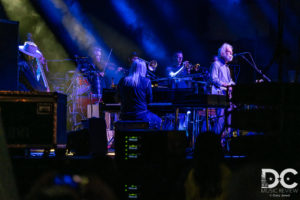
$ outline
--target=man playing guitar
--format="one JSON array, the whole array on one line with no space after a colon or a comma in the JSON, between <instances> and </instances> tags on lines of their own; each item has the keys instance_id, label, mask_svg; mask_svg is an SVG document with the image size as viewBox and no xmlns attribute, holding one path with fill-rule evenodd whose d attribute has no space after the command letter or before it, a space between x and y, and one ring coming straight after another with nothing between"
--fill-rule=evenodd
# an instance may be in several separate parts
<instances>
[{"instance_id":1,"label":"man playing guitar","mask_svg":"<svg viewBox=\"0 0 300 200\"><path fill-rule=\"evenodd\" d=\"M218 56L215 59L210 68L210 81L212 85L211 92L211 94L222 95L226 95L227 89L228 88L229 89L228 94L230 95L231 86L235 84L231 77L230 70L227 64L233 60L233 47L229 44L225 43L219 48L218 52ZM218 134L227 134L224 132L225 116L225 109L223 108L219 108L216 112L217 116L217 120L213 128L215 133ZM230 121L230 117L226 120Z\"/></svg>"},{"instance_id":2,"label":"man playing guitar","mask_svg":"<svg viewBox=\"0 0 300 200\"><path fill-rule=\"evenodd\" d=\"M230 70L227 64L233 60L233 48L230 44L224 43L220 48L218 51L218 55L219 56L215 57L215 60L212 64L210 70L210 80L212 84L212 88L211 93L212 94L226 95L226 90L228 86L235 85L235 84L231 77Z\"/></svg>"}]
</instances>

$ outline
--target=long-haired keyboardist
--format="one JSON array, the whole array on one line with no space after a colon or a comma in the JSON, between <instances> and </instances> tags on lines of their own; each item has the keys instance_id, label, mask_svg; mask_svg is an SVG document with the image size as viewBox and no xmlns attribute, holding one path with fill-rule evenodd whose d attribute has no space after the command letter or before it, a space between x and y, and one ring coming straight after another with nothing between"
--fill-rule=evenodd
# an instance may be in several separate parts
<instances>
[{"instance_id":1,"label":"long-haired keyboardist","mask_svg":"<svg viewBox=\"0 0 300 200\"><path fill-rule=\"evenodd\" d=\"M150 79L146 78L147 67L144 61L138 59L133 62L130 68L128 76L121 79L117 87L117 96L121 103L121 111L120 118L123 120L140 120L149 122L149 127L152 128L159 129L161 124L161 120L159 117L148 110L147 105L149 103L152 101L152 92L151 83Z\"/></svg>"}]
</instances>

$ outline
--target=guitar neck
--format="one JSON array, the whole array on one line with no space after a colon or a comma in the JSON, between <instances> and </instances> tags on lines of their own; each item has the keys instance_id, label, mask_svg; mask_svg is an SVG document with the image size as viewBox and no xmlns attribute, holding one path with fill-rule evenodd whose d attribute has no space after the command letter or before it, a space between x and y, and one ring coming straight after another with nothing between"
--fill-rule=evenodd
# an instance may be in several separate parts
<instances>
[{"instance_id":1,"label":"guitar neck","mask_svg":"<svg viewBox=\"0 0 300 200\"><path fill-rule=\"evenodd\" d=\"M43 82L45 87L46 87L48 93L49 91L50 93L50 88L46 77L44 72L43 67L38 59L39 58L36 58L37 64L39 69L40 69Z\"/></svg>"},{"instance_id":2,"label":"guitar neck","mask_svg":"<svg viewBox=\"0 0 300 200\"><path fill-rule=\"evenodd\" d=\"M44 72L43 67L38 58L36 58L37 65L39 70L40 70L43 82L45 87L46 87L48 93L49 91L50 93L50 87L49 87L47 79ZM35 42L34 41L31 33L27 33L27 41Z\"/></svg>"}]
</instances>

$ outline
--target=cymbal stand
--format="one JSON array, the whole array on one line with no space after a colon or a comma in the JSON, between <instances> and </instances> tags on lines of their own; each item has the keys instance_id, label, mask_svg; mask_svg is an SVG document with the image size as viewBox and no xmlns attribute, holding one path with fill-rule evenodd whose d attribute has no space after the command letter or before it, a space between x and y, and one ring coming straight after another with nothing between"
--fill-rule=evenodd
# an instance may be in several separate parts
<instances>
[{"instance_id":1,"label":"cymbal stand","mask_svg":"<svg viewBox=\"0 0 300 200\"><path fill-rule=\"evenodd\" d=\"M198 135L199 135L200 127L200 121L201 123L200 117L198 112L199 110L198 108L194 108L192 111L192 116L193 122L192 120L193 125L192 132L192 149L196 148L195 147L196 140Z\"/></svg>"},{"instance_id":2,"label":"cymbal stand","mask_svg":"<svg viewBox=\"0 0 300 200\"><path fill-rule=\"evenodd\" d=\"M75 73L72 78L71 84L69 86L66 92L67 92L67 94L72 87L72 91L70 95L71 96L71 100L72 106L70 111L70 106L69 109L69 113L71 116L71 120L70 120L72 124L72 130L75 130L76 124L76 80L77 76Z\"/></svg>"},{"instance_id":3,"label":"cymbal stand","mask_svg":"<svg viewBox=\"0 0 300 200\"><path fill-rule=\"evenodd\" d=\"M69 106L69 113L71 116L72 130L76 130L76 127L81 124L81 122L77 123L77 115L81 113L78 112L77 105L79 108L78 98L77 81L78 75L76 72L73 76L72 80L66 92L68 95L68 93L72 88L72 91L70 95L69 95L71 98L71 103L72 105L71 110Z\"/></svg>"}]
</instances>

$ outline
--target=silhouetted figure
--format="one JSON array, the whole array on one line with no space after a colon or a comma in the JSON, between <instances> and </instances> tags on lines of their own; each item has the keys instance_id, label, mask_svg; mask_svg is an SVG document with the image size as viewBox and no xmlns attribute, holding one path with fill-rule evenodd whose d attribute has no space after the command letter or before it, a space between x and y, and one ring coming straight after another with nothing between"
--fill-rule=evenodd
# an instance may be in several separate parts
<instances>
[{"instance_id":1,"label":"silhouetted figure","mask_svg":"<svg viewBox=\"0 0 300 200\"><path fill-rule=\"evenodd\" d=\"M11 163L7 146L5 138L4 130L2 126L2 122L1 115L0 116L0 166L0 199L5 199L9 200L12 199L16 200L19 199L18 196L17 190L14 177L13 170Z\"/></svg>"},{"instance_id":2,"label":"silhouetted figure","mask_svg":"<svg viewBox=\"0 0 300 200\"><path fill-rule=\"evenodd\" d=\"M101 179L94 175L86 176L88 175L68 174L62 174L55 172L48 172L41 176L35 183L29 194L26 199L29 200L83 200L81 199L90 200L118 200L113 190Z\"/></svg>"},{"instance_id":3,"label":"silhouetted figure","mask_svg":"<svg viewBox=\"0 0 300 200\"><path fill-rule=\"evenodd\" d=\"M224 157L219 136L211 132L207 132L199 135L196 142L194 154L194 162L193 167L188 174L187 178L185 182L186 200L213 199L222 199L226 194L225 188L228 183L231 173L229 169L223 161Z\"/></svg>"}]
</instances>

